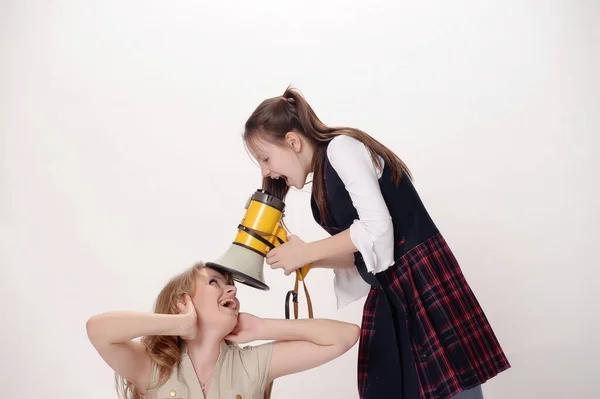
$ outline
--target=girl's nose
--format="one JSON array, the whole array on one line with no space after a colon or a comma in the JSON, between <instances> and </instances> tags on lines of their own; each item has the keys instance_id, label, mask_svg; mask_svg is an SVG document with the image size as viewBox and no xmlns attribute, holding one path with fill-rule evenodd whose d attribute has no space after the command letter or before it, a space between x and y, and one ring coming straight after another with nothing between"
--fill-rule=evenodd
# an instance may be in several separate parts
<instances>
[{"instance_id":1,"label":"girl's nose","mask_svg":"<svg viewBox=\"0 0 600 399\"><path fill-rule=\"evenodd\" d=\"M261 170L263 177L267 177L269 175L270 171L266 166L261 166Z\"/></svg>"}]
</instances>

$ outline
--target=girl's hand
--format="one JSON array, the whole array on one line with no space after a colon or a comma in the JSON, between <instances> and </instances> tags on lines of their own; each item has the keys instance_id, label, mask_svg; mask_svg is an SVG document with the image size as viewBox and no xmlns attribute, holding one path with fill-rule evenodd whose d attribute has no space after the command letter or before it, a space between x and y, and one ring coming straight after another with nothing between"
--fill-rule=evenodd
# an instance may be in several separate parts
<instances>
[{"instance_id":1,"label":"girl's hand","mask_svg":"<svg viewBox=\"0 0 600 399\"><path fill-rule=\"evenodd\" d=\"M266 255L266 262L273 269L282 268L286 276L309 263L310 263L307 244L299 238L293 235L288 237L288 242L280 245L270 250Z\"/></svg>"},{"instance_id":2,"label":"girl's hand","mask_svg":"<svg viewBox=\"0 0 600 399\"><path fill-rule=\"evenodd\" d=\"M247 313L240 313L238 316L238 321L236 326L229 335L226 336L225 339L239 344L242 344L262 339L263 333L263 326L264 322L263 319Z\"/></svg>"},{"instance_id":3,"label":"girl's hand","mask_svg":"<svg viewBox=\"0 0 600 399\"><path fill-rule=\"evenodd\" d=\"M192 301L191 297L186 293L177 304L177 307L180 313L180 315L184 316L183 329L183 333L179 336L183 339L187 341L193 340L197 334L197 313Z\"/></svg>"}]
</instances>

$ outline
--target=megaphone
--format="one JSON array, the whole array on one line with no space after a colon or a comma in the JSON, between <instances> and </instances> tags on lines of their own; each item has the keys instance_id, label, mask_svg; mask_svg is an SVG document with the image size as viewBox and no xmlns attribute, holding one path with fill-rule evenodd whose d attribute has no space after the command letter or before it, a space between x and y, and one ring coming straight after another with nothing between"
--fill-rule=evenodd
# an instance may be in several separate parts
<instances>
[{"instance_id":1,"label":"megaphone","mask_svg":"<svg viewBox=\"0 0 600 399\"><path fill-rule=\"evenodd\" d=\"M206 262L206 266L232 274L233 280L261 290L270 290L269 286L265 282L263 270L264 260L267 252L276 246L287 242L287 231L280 225L285 208L285 203L266 190L258 189L250 198L245 207L246 213L238 227L238 231L233 242L223 255L213 262ZM288 292L286 300L286 318L289 318L288 302L291 294L294 302L295 317L297 318L297 293L299 280L303 282L309 308L309 317L312 318L312 307L304 279L311 267L309 263L296 271L296 281L294 290Z\"/></svg>"}]
</instances>

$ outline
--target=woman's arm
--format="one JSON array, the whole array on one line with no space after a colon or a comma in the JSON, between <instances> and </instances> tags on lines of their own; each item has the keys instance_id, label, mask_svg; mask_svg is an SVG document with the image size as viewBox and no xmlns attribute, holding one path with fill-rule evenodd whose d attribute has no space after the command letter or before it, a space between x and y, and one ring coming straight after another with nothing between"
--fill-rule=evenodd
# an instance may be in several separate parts
<instances>
[{"instance_id":1,"label":"woman's arm","mask_svg":"<svg viewBox=\"0 0 600 399\"><path fill-rule=\"evenodd\" d=\"M243 343L258 340L274 340L268 377L269 382L279 377L307 370L324 364L342 355L355 345L358 339L360 331L359 327L354 324L328 319L299 319L295 320L279 319L262 319L249 314L241 313L238 318L238 324L232 333L226 339L236 342Z\"/></svg>"},{"instance_id":2,"label":"woman's arm","mask_svg":"<svg viewBox=\"0 0 600 399\"><path fill-rule=\"evenodd\" d=\"M313 319L281 320L267 319L264 326L266 339L275 340L269 372L269 382L279 377L300 372L320 366L344 354L355 345L359 337L360 329L357 325L328 319Z\"/></svg>"},{"instance_id":3,"label":"woman's arm","mask_svg":"<svg viewBox=\"0 0 600 399\"><path fill-rule=\"evenodd\" d=\"M196 329L196 314L191 301L186 299L186 306L181 308L182 314L172 315L140 312L118 311L105 313L93 316L86 323L87 333L91 342L100 355L115 372L135 385L140 391L145 392L150 382L151 361L144 345L133 339L148 335L161 335L184 336L192 334Z\"/></svg>"}]
</instances>

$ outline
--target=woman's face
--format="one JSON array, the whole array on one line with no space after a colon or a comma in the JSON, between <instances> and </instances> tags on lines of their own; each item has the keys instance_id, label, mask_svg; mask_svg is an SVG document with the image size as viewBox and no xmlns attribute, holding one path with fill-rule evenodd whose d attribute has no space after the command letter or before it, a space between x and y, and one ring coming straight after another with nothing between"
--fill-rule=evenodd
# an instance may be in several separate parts
<instances>
[{"instance_id":1,"label":"woman's face","mask_svg":"<svg viewBox=\"0 0 600 399\"><path fill-rule=\"evenodd\" d=\"M196 309L200 328L206 328L217 329L225 335L229 334L236 326L240 305L239 301L236 297L236 287L228 282L227 278L219 272L207 267L202 267L196 278L196 289L192 298L193 303Z\"/></svg>"}]
</instances>

